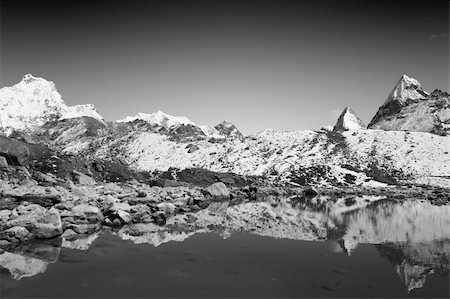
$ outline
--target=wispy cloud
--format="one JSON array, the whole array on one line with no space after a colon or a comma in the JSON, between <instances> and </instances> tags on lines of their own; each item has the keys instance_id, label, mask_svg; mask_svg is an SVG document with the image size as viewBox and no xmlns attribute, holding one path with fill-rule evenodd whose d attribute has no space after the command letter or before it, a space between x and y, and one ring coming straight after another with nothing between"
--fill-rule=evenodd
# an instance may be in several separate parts
<instances>
[{"instance_id":1,"label":"wispy cloud","mask_svg":"<svg viewBox=\"0 0 450 299\"><path fill-rule=\"evenodd\" d=\"M440 32L442 33L434 34L432 34L426 39L422 41L425 42L435 40L448 39L449 35L448 33Z\"/></svg>"}]
</instances>

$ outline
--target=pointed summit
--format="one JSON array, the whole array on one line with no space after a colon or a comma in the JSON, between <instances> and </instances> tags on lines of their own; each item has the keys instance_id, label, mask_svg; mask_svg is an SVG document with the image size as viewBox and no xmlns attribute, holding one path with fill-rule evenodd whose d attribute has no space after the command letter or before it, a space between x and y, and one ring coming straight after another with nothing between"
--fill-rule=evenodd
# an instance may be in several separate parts
<instances>
[{"instance_id":1,"label":"pointed summit","mask_svg":"<svg viewBox=\"0 0 450 299\"><path fill-rule=\"evenodd\" d=\"M394 88L388 96L384 104L385 105L394 100L396 100L402 103L409 99L414 100L425 98L429 94L423 90L420 83L415 79L408 76L404 74L398 81Z\"/></svg>"},{"instance_id":2,"label":"pointed summit","mask_svg":"<svg viewBox=\"0 0 450 299\"><path fill-rule=\"evenodd\" d=\"M60 119L87 116L102 120L103 118L98 114L93 105L80 105L69 107L65 104L54 83L43 78L37 77L30 74L25 74L20 82L11 87L4 87L0 89L0 131L8 135L17 130L21 131L34 129L49 121L52 121Z\"/></svg>"},{"instance_id":3,"label":"pointed summit","mask_svg":"<svg viewBox=\"0 0 450 299\"><path fill-rule=\"evenodd\" d=\"M346 107L338 119L336 124L333 129L334 132L339 132L351 130L358 130L363 129L366 127L364 123L360 120L356 114L350 107Z\"/></svg>"},{"instance_id":4,"label":"pointed summit","mask_svg":"<svg viewBox=\"0 0 450 299\"><path fill-rule=\"evenodd\" d=\"M229 122L224 120L224 121L214 127L216 129L220 132L219 133L225 136L233 138L236 138L240 140L243 140L244 136L242 134L233 123Z\"/></svg>"},{"instance_id":5,"label":"pointed summit","mask_svg":"<svg viewBox=\"0 0 450 299\"><path fill-rule=\"evenodd\" d=\"M196 126L196 124L188 119L187 117L183 116L173 116L165 113L160 110L151 114L143 113L139 113L135 116L127 116L127 117L116 122L131 122L137 120L142 120L150 124L164 127L169 128L175 127L181 125L192 125Z\"/></svg>"}]
</instances>

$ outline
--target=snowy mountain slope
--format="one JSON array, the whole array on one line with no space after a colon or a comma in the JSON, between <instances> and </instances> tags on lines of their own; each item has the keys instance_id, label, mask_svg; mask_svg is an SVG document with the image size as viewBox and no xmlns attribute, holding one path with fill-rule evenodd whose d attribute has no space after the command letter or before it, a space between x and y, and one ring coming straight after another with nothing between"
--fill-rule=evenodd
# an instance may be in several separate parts
<instances>
[{"instance_id":1,"label":"snowy mountain slope","mask_svg":"<svg viewBox=\"0 0 450 299\"><path fill-rule=\"evenodd\" d=\"M93 105L81 105L69 107L64 103L53 82L28 74L23 77L22 81L11 87L5 87L0 89L0 129L7 134L11 133L15 130L27 130L34 129L49 121L84 116L89 116L100 120L104 120L95 109Z\"/></svg>"},{"instance_id":2,"label":"snowy mountain slope","mask_svg":"<svg viewBox=\"0 0 450 299\"><path fill-rule=\"evenodd\" d=\"M255 175L276 176L279 181L289 181L291 176L299 172L304 172L309 168L324 166L326 173L319 173L326 182L327 176L343 183L345 177L352 176L361 184L376 171L406 179L415 179L427 177L450 177L450 139L428 133L372 130L349 131L341 134L309 131L282 132L267 130L261 133L252 135L241 142L236 140L217 144L201 140L191 142L199 148L194 152L188 152L187 143L176 142L165 136L153 133L140 133L128 135L107 146L103 146L96 152L97 156L107 158L111 151L134 169L143 171L164 170L173 167L181 169L199 167L218 172L231 172L244 175Z\"/></svg>"},{"instance_id":3,"label":"snowy mountain slope","mask_svg":"<svg viewBox=\"0 0 450 299\"><path fill-rule=\"evenodd\" d=\"M370 129L393 130L403 130L423 132L429 132L446 136L450 131L450 101L448 93L437 90L430 94L424 91L418 81L404 75L399 81L394 89L388 97L386 101L380 108L368 126Z\"/></svg>"}]
</instances>

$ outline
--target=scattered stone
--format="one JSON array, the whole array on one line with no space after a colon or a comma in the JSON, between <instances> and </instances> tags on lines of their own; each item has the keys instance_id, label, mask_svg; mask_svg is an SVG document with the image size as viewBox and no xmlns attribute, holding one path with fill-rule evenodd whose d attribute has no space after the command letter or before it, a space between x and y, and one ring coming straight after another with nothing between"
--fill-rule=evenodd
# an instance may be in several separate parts
<instances>
[{"instance_id":1,"label":"scattered stone","mask_svg":"<svg viewBox=\"0 0 450 299\"><path fill-rule=\"evenodd\" d=\"M52 208L46 212L38 211L34 211L30 213L19 216L7 222L5 225L6 228L10 228L16 226L20 226L24 227L31 233L34 238L50 238L58 236L62 234L62 225L60 215L56 209Z\"/></svg>"},{"instance_id":2,"label":"scattered stone","mask_svg":"<svg viewBox=\"0 0 450 299\"><path fill-rule=\"evenodd\" d=\"M6 240L11 242L15 242L19 241L20 242L28 240L32 238L31 234L30 233L26 228L19 226L15 226L5 230L2 234L2 239L6 239Z\"/></svg>"},{"instance_id":3,"label":"scattered stone","mask_svg":"<svg viewBox=\"0 0 450 299\"><path fill-rule=\"evenodd\" d=\"M6 210L0 210L0 222L6 222L8 221L11 214L12 214L11 210L4 209Z\"/></svg>"},{"instance_id":4,"label":"scattered stone","mask_svg":"<svg viewBox=\"0 0 450 299\"><path fill-rule=\"evenodd\" d=\"M124 202L116 202L108 209L111 211L124 211L129 212L131 209L131 207L128 203Z\"/></svg>"},{"instance_id":5,"label":"scattered stone","mask_svg":"<svg viewBox=\"0 0 450 299\"><path fill-rule=\"evenodd\" d=\"M105 195L110 194L121 194L123 191L123 189L116 184L111 182L112 183L108 183L103 186Z\"/></svg>"},{"instance_id":6,"label":"scattered stone","mask_svg":"<svg viewBox=\"0 0 450 299\"><path fill-rule=\"evenodd\" d=\"M197 145L192 144L188 144L186 147L187 150L188 148L188 153L192 153L200 149L199 148Z\"/></svg>"},{"instance_id":7,"label":"scattered stone","mask_svg":"<svg viewBox=\"0 0 450 299\"><path fill-rule=\"evenodd\" d=\"M73 170L72 175L75 181L76 182L81 185L85 185L90 186L96 185L98 183L94 179L87 175L83 173L76 170Z\"/></svg>"},{"instance_id":8,"label":"scattered stone","mask_svg":"<svg viewBox=\"0 0 450 299\"><path fill-rule=\"evenodd\" d=\"M78 235L74 230L70 229L66 229L62 235L60 236L64 238L70 239L70 238L75 236Z\"/></svg>"},{"instance_id":9,"label":"scattered stone","mask_svg":"<svg viewBox=\"0 0 450 299\"><path fill-rule=\"evenodd\" d=\"M153 215L153 219L154 223L161 226L166 224L166 214L165 216L164 212L158 212Z\"/></svg>"},{"instance_id":10,"label":"scattered stone","mask_svg":"<svg viewBox=\"0 0 450 299\"><path fill-rule=\"evenodd\" d=\"M118 217L120 218L122 223L126 224L131 223L132 219L131 215L129 213L122 210L118 210L117 213Z\"/></svg>"},{"instance_id":11,"label":"scattered stone","mask_svg":"<svg viewBox=\"0 0 450 299\"><path fill-rule=\"evenodd\" d=\"M226 199L230 199L230 193L228 189L224 183L222 182L218 182L209 186L206 190L214 199L222 199L222 200Z\"/></svg>"},{"instance_id":12,"label":"scattered stone","mask_svg":"<svg viewBox=\"0 0 450 299\"><path fill-rule=\"evenodd\" d=\"M143 198L147 196L147 193L145 191L141 190L140 190L136 192L138 193L137 194L136 197L141 198Z\"/></svg>"},{"instance_id":13,"label":"scattered stone","mask_svg":"<svg viewBox=\"0 0 450 299\"><path fill-rule=\"evenodd\" d=\"M157 205L158 209L166 214L173 214L175 212L176 206L174 204L170 203L160 203L158 204Z\"/></svg>"},{"instance_id":14,"label":"scattered stone","mask_svg":"<svg viewBox=\"0 0 450 299\"><path fill-rule=\"evenodd\" d=\"M6 169L8 168L8 164L7 160L4 156L0 156L0 169Z\"/></svg>"},{"instance_id":15,"label":"scattered stone","mask_svg":"<svg viewBox=\"0 0 450 299\"><path fill-rule=\"evenodd\" d=\"M97 222L103 220L103 215L100 210L100 209L94 206L86 204L80 204L76 206L75 206L71 209L74 213L78 214L84 218L91 222Z\"/></svg>"},{"instance_id":16,"label":"scattered stone","mask_svg":"<svg viewBox=\"0 0 450 299\"><path fill-rule=\"evenodd\" d=\"M314 187L309 187L305 189L302 192L303 197L310 198L314 197L320 194L319 193Z\"/></svg>"}]
</instances>

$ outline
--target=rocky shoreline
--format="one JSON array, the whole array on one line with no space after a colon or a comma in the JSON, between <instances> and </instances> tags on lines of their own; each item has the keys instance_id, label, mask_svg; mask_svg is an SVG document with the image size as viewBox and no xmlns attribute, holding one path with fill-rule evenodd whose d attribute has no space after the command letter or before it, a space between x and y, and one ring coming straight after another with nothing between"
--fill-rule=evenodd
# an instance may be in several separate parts
<instances>
[{"instance_id":1,"label":"rocky shoreline","mask_svg":"<svg viewBox=\"0 0 450 299\"><path fill-rule=\"evenodd\" d=\"M165 187L146 184L137 181L100 183L85 174L74 172L77 176L77 184L70 180L64 181L48 175L44 182L38 182L30 177L15 181L0 181L0 246L6 246L12 243L25 242L36 239L49 239L61 237L65 239L77 238L84 235L88 235L101 230L105 227L120 227L127 224L152 223L165 226L167 219L175 215L194 213L209 207L217 202L227 202L230 206L251 201L269 202L279 198L289 198L306 206L311 205L319 206L329 202L335 202L343 198L345 206L350 207L358 204L353 198L365 195L383 196L387 200L402 200L416 198L426 200L435 205L446 205L450 199L450 190L439 188L412 186L390 186L382 188L344 187L325 188L301 187L294 188L280 187L270 187L249 185L237 187L227 185L222 182L216 182L207 187L200 187L184 182L169 180L164 181Z\"/></svg>"}]
</instances>

